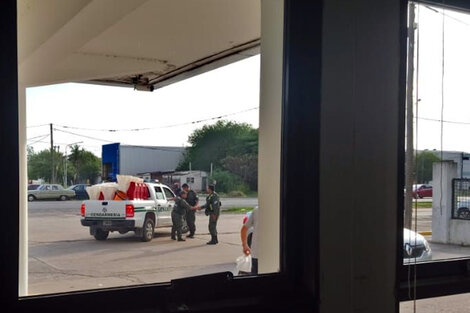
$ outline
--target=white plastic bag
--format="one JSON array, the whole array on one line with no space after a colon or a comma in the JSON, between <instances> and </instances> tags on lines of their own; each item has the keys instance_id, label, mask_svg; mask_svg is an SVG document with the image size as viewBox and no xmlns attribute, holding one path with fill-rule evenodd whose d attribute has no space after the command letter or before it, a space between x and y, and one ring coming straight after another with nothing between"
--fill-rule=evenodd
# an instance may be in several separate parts
<instances>
[{"instance_id":1,"label":"white plastic bag","mask_svg":"<svg viewBox=\"0 0 470 313\"><path fill-rule=\"evenodd\" d=\"M117 175L117 177L118 189L124 192L128 192L127 191L131 182L142 183L143 183L143 179L141 178L129 175Z\"/></svg>"},{"instance_id":2,"label":"white plastic bag","mask_svg":"<svg viewBox=\"0 0 470 313\"><path fill-rule=\"evenodd\" d=\"M114 183L102 183L104 184L99 184L87 187L86 186L86 190L89 196L90 200L98 200L101 192L103 192L104 199L107 200L113 200L114 196L115 191L116 192L118 184Z\"/></svg>"},{"instance_id":3,"label":"white plastic bag","mask_svg":"<svg viewBox=\"0 0 470 313\"><path fill-rule=\"evenodd\" d=\"M247 256L245 255L243 255L241 256L236 259L236 275L238 275L242 273L251 273L252 261L252 259L251 254Z\"/></svg>"},{"instance_id":4,"label":"white plastic bag","mask_svg":"<svg viewBox=\"0 0 470 313\"><path fill-rule=\"evenodd\" d=\"M86 187L86 192L88 193L90 201L91 200L98 200L100 191L100 189L98 185L92 185L94 186L90 186Z\"/></svg>"},{"instance_id":5,"label":"white plastic bag","mask_svg":"<svg viewBox=\"0 0 470 313\"><path fill-rule=\"evenodd\" d=\"M104 198L104 200L113 200L115 193L118 189L118 185L115 183L105 183L100 185L100 190L103 194Z\"/></svg>"}]
</instances>

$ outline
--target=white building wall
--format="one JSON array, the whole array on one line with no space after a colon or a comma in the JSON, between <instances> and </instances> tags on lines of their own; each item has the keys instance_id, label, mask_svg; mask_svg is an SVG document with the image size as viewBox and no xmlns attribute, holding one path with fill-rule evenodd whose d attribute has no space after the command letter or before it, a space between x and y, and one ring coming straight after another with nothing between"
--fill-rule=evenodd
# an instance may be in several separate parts
<instances>
[{"instance_id":1,"label":"white building wall","mask_svg":"<svg viewBox=\"0 0 470 313\"><path fill-rule=\"evenodd\" d=\"M202 177L201 172L195 172L193 173L180 176L181 180L181 184L188 183L188 184L191 188L192 189L196 191L203 191L202 180L203 182L203 177L207 177L207 174L203 176ZM193 183L189 182L188 181L188 177L189 179L194 178L194 182Z\"/></svg>"},{"instance_id":2,"label":"white building wall","mask_svg":"<svg viewBox=\"0 0 470 313\"><path fill-rule=\"evenodd\" d=\"M458 177L458 163L451 161L444 161L441 163L433 163L433 203L432 226L432 241L445 244L465 245L466 246L470 245L470 221L464 220L452 219L452 180Z\"/></svg>"},{"instance_id":3,"label":"white building wall","mask_svg":"<svg viewBox=\"0 0 470 313\"><path fill-rule=\"evenodd\" d=\"M470 177L470 160L462 160L463 157L467 157L469 153L465 152L453 151L442 151L442 155L441 152L436 150L436 151L432 150L433 154L440 158L444 161L452 161L456 163L457 165L457 177L461 177L466 178Z\"/></svg>"},{"instance_id":4,"label":"white building wall","mask_svg":"<svg viewBox=\"0 0 470 313\"><path fill-rule=\"evenodd\" d=\"M452 179L457 178L457 164L452 161L444 161L440 162L433 163L433 198L432 221L432 241L440 243L449 243L449 233L452 209Z\"/></svg>"},{"instance_id":5,"label":"white building wall","mask_svg":"<svg viewBox=\"0 0 470 313\"><path fill-rule=\"evenodd\" d=\"M154 147L132 146L126 146L120 145L120 173L122 174L135 175L139 173L154 172L163 171L161 172L174 171L183 157L184 149L183 147Z\"/></svg>"},{"instance_id":6,"label":"white building wall","mask_svg":"<svg viewBox=\"0 0 470 313\"><path fill-rule=\"evenodd\" d=\"M470 221L468 220L463 220L451 219L450 222L449 234L450 240L448 241L452 244L466 246L470 246Z\"/></svg>"}]
</instances>

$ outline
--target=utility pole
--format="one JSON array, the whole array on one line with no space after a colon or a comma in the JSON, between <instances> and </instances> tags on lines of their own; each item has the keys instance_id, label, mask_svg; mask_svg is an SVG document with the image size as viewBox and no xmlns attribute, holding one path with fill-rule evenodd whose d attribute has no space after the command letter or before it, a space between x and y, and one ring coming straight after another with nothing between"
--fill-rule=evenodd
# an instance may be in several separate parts
<instances>
[{"instance_id":1,"label":"utility pole","mask_svg":"<svg viewBox=\"0 0 470 313\"><path fill-rule=\"evenodd\" d=\"M410 229L412 226L412 202L414 170L414 146L413 133L414 135L413 126L413 102L414 80L414 57L415 35L415 4L409 1L408 39L407 83L406 114L406 142L405 165L405 202L404 227Z\"/></svg>"},{"instance_id":2,"label":"utility pole","mask_svg":"<svg viewBox=\"0 0 470 313\"><path fill-rule=\"evenodd\" d=\"M54 153L53 136L53 125L54 124L50 123L50 141L51 147L50 145L51 157L51 183L55 183L55 178L54 180L55 175L54 166Z\"/></svg>"}]
</instances>

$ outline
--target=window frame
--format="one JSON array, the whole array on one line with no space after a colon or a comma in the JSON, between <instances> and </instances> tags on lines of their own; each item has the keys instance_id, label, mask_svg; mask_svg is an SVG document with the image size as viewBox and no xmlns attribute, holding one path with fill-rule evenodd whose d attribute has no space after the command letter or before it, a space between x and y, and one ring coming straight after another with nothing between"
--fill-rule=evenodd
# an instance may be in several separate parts
<instances>
[{"instance_id":1,"label":"window frame","mask_svg":"<svg viewBox=\"0 0 470 313\"><path fill-rule=\"evenodd\" d=\"M170 199L176 196L175 195L174 192L169 189L170 188L162 187L162 189L166 199L168 200L172 200Z\"/></svg>"},{"instance_id":2,"label":"window frame","mask_svg":"<svg viewBox=\"0 0 470 313\"><path fill-rule=\"evenodd\" d=\"M266 274L255 277L237 277L229 280L226 273L175 280L173 282L38 296L18 298L19 210L12 210L4 217L7 221L1 231L0 242L4 248L5 256L0 262L1 279L5 287L1 305L11 311L46 310L50 312L68 312L81 311L85 305L88 312L154 310L171 311L181 304L186 304L196 310L227 312L238 311L244 308L255 309L259 312L278 312L285 310L309 311L318 306L318 229L318 182L320 89L321 85L321 46L322 2L302 2L286 0L284 4L284 30L283 99L281 157L281 204L280 273ZM0 97L2 122L0 127L3 134L9 133L8 137L2 136L2 141L11 153L2 154L2 170L8 183L4 191L8 196L5 200L6 207L19 208L19 166L18 95L16 11L16 0L10 0L0 3L0 28L5 31L0 39L3 48L0 52L2 90ZM307 199L302 197L288 201L286 195L298 193L298 184L311 186L312 196ZM295 207L297 213L303 213L305 217L300 228L297 224L297 216L287 207ZM299 155L314 161L306 168L298 165ZM313 140L308 148L302 149L301 144L306 136ZM310 42L303 39L302 30L312 34ZM312 276L315 281L312 288ZM311 49L316 52L312 56Z\"/></svg>"},{"instance_id":3,"label":"window frame","mask_svg":"<svg viewBox=\"0 0 470 313\"><path fill-rule=\"evenodd\" d=\"M404 184L404 175L399 175L398 184L398 191L397 198L402 207L398 210L397 223L398 229L397 266L398 298L401 302L410 300L409 295L415 296L413 292L409 293L410 288L412 291L416 286L416 299L422 299L470 292L470 256L457 259L438 260L430 262L403 265L403 231L399 231L404 227L403 215L404 209L404 196L402 191ZM398 167L400 173L404 173L405 122L406 70L407 48L407 4L401 15L401 23L403 31L401 41L401 84L400 101L403 105L400 109L400 119L399 150L401 154ZM462 11L470 14L470 2L462 0L416 0L412 2L448 8L454 10ZM416 282L408 279L416 277Z\"/></svg>"},{"instance_id":4,"label":"window frame","mask_svg":"<svg viewBox=\"0 0 470 313\"><path fill-rule=\"evenodd\" d=\"M154 189L157 201L158 200L165 200L164 195L164 193L161 187L159 186L155 186ZM160 194L161 196L161 198L157 196ZM156 190L158 189L161 191Z\"/></svg>"}]
</instances>

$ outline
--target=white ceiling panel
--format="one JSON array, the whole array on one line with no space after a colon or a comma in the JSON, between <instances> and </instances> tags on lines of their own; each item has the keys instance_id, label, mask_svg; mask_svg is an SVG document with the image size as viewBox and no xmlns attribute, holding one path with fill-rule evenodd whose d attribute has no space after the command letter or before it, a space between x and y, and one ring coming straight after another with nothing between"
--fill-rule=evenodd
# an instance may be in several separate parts
<instances>
[{"instance_id":1,"label":"white ceiling panel","mask_svg":"<svg viewBox=\"0 0 470 313\"><path fill-rule=\"evenodd\" d=\"M259 44L260 30L260 0L254 0L58 0L18 0L19 72L20 80L26 87L71 81L126 85L150 85L158 87L165 84L165 80L175 81L189 76L188 71L199 73L257 53Z\"/></svg>"}]
</instances>

